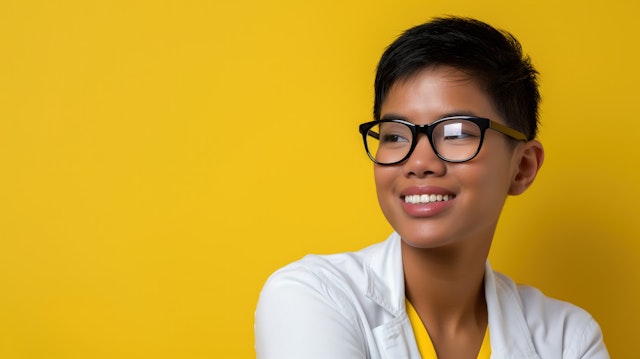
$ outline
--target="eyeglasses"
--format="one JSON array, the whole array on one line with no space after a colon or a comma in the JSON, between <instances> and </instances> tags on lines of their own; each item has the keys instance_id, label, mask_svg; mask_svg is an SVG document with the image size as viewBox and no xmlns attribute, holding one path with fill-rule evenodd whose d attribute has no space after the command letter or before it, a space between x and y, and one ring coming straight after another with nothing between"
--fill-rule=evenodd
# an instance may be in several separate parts
<instances>
[{"instance_id":1,"label":"eyeglasses","mask_svg":"<svg viewBox=\"0 0 640 359\"><path fill-rule=\"evenodd\" d=\"M413 152L418 141L419 134L424 133L427 137L432 148L437 156L444 161L457 163L471 160L478 154L483 143L485 132L490 128L519 141L526 141L526 137L523 133L488 119L470 116L453 116L440 119L430 124L417 125L401 119L385 119L364 123L359 126L359 130L362 135L366 152L372 161L381 165L393 165L405 161Z\"/></svg>"}]
</instances>

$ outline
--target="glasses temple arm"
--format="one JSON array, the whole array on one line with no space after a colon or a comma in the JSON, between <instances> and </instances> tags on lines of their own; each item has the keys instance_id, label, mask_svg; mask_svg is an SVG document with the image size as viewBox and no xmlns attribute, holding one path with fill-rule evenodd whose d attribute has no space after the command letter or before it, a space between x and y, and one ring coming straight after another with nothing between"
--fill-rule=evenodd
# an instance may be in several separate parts
<instances>
[{"instance_id":1,"label":"glasses temple arm","mask_svg":"<svg viewBox=\"0 0 640 359\"><path fill-rule=\"evenodd\" d=\"M490 121L490 128L502 133L517 140L527 141L527 137L521 132L508 127L494 121Z\"/></svg>"}]
</instances>

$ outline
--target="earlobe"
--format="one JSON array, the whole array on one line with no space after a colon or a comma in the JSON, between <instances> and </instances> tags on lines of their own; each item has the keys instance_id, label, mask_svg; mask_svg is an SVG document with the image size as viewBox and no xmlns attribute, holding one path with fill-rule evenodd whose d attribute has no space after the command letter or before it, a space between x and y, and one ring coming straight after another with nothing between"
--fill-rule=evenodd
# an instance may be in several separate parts
<instances>
[{"instance_id":1,"label":"earlobe","mask_svg":"<svg viewBox=\"0 0 640 359\"><path fill-rule=\"evenodd\" d=\"M544 150L542 144L536 140L530 140L521 147L518 152L518 163L516 163L516 170L512 179L509 191L509 195L518 195L524 192L533 182L544 160Z\"/></svg>"}]
</instances>

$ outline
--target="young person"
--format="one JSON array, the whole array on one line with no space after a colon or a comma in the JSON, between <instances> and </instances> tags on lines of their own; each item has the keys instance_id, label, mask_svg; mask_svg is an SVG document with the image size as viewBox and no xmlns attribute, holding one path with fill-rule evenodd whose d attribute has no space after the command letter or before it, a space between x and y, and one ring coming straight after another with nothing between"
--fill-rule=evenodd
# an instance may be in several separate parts
<instances>
[{"instance_id":1,"label":"young person","mask_svg":"<svg viewBox=\"0 0 640 359\"><path fill-rule=\"evenodd\" d=\"M408 30L386 49L379 63L375 81L374 121L360 125L366 152L374 163L374 175L380 208L395 231L387 240L357 252L323 256L308 256L277 271L266 282L258 302L255 326L257 358L534 358L609 358L598 324L587 312L569 303L548 298L532 287L516 285L507 277L493 271L486 260L505 197L522 193L531 185L544 159L543 145L536 139L539 99L537 73L513 36L473 19L446 16Z\"/></svg>"}]
</instances>

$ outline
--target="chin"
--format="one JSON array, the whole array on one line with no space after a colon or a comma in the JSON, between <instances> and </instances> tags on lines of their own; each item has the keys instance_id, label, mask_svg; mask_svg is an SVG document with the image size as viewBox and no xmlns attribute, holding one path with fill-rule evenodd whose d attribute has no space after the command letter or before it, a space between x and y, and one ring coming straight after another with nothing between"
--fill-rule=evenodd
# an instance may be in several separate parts
<instances>
[{"instance_id":1,"label":"chin","mask_svg":"<svg viewBox=\"0 0 640 359\"><path fill-rule=\"evenodd\" d=\"M423 230L403 231L397 231L405 244L413 248L430 249L443 247L451 244L451 236L440 235L431 229L421 229Z\"/></svg>"}]
</instances>

